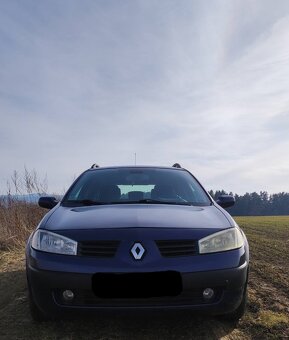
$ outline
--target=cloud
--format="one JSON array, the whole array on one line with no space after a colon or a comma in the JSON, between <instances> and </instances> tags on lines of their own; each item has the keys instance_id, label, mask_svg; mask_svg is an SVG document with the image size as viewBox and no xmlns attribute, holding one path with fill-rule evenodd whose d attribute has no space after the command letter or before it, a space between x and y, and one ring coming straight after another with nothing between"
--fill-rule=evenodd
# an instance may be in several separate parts
<instances>
[{"instance_id":1,"label":"cloud","mask_svg":"<svg viewBox=\"0 0 289 340\"><path fill-rule=\"evenodd\" d=\"M70 179L93 163L106 164L133 164L135 151L139 163L169 165L177 161L197 175L208 189L223 188L240 193L253 190L289 191L287 176L289 165L286 156L288 148L288 121L289 51L289 2L279 0L277 5L269 1L213 1L209 3L202 1L159 2L153 1L87 1L79 3L70 1L42 3L14 1L0 4L0 120L0 151L4 166L0 170L0 192L13 170L23 168L24 164L48 175L49 186L54 192L68 186Z\"/></svg>"}]
</instances>

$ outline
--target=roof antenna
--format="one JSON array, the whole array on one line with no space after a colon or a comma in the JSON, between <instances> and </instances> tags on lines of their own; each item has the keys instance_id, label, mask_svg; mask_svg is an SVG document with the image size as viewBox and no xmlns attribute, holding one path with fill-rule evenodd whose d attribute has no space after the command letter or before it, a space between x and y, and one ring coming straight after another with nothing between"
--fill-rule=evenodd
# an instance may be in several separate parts
<instances>
[{"instance_id":1,"label":"roof antenna","mask_svg":"<svg viewBox=\"0 0 289 340\"><path fill-rule=\"evenodd\" d=\"M136 166L136 153L134 153L134 160Z\"/></svg>"}]
</instances>

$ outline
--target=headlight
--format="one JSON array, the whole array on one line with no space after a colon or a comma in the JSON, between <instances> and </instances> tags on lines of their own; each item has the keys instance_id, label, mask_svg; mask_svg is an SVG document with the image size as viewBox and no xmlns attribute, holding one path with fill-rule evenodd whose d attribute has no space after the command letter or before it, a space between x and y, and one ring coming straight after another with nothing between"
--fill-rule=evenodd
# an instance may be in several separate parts
<instances>
[{"instance_id":1,"label":"headlight","mask_svg":"<svg viewBox=\"0 0 289 340\"><path fill-rule=\"evenodd\" d=\"M45 230L38 229L34 234L32 238L32 242L31 244L34 249L41 251L52 253L62 254L69 255L77 255L77 242L61 235L56 234Z\"/></svg>"},{"instance_id":2,"label":"headlight","mask_svg":"<svg viewBox=\"0 0 289 340\"><path fill-rule=\"evenodd\" d=\"M204 253L220 252L239 248L244 245L244 240L242 234L238 228L232 228L219 232L215 233L204 238L199 241L199 252L203 254Z\"/></svg>"}]
</instances>

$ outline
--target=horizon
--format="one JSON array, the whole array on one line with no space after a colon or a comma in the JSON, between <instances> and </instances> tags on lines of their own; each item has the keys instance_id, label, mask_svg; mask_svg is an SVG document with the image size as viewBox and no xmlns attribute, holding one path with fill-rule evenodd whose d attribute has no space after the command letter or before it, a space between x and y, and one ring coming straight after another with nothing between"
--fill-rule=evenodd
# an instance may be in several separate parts
<instances>
[{"instance_id":1,"label":"horizon","mask_svg":"<svg viewBox=\"0 0 289 340\"><path fill-rule=\"evenodd\" d=\"M6 190L0 192L0 197L8 196L10 194L13 196L43 195L45 196L48 195L63 196L68 190L73 183L81 174L75 175L70 184L66 188L62 188L61 192L54 191L50 190L47 173L43 176L39 175L35 169L29 169L25 167L23 171L14 173L6 182ZM200 183L209 194L211 190L215 193L219 191L223 191L227 194L232 193L235 197L235 195L242 196L249 194L257 193L258 195L264 192L271 196L284 193L285 194L289 194L289 191L269 192L265 190L256 191L236 192L222 188L218 188L214 189L205 187L200 181ZM43 189L42 191L27 189L25 175L25 171L29 175L26 177L31 179L30 185L33 182L38 189ZM149 167L153 165L121 165L121 167ZM17 179L17 184L12 183L15 181L15 175ZM165 168L171 168L168 166L161 166ZM116 167L114 166L107 166L102 168L111 167ZM89 168L83 171L89 170Z\"/></svg>"}]
</instances>

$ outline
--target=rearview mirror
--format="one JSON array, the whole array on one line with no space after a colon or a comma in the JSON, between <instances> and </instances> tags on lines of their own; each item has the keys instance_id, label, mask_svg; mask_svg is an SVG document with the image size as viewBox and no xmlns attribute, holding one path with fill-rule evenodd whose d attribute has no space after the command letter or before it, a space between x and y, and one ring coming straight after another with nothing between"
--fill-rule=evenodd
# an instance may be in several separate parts
<instances>
[{"instance_id":1,"label":"rearview mirror","mask_svg":"<svg viewBox=\"0 0 289 340\"><path fill-rule=\"evenodd\" d=\"M220 196L219 196L216 202L219 205L223 208L227 208L233 206L235 203L235 198L233 196L229 195L222 195Z\"/></svg>"},{"instance_id":2,"label":"rearview mirror","mask_svg":"<svg viewBox=\"0 0 289 340\"><path fill-rule=\"evenodd\" d=\"M41 207L48 209L51 209L55 207L58 203L58 202L55 197L40 197L38 201L38 205Z\"/></svg>"}]
</instances>

